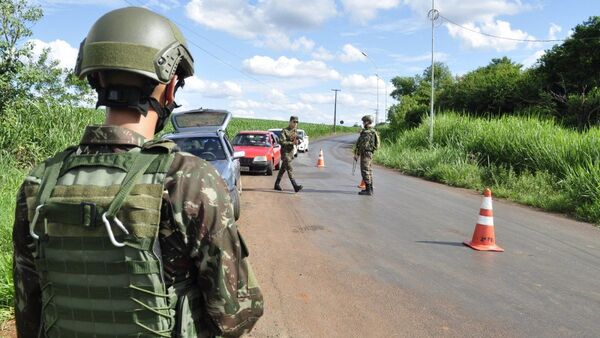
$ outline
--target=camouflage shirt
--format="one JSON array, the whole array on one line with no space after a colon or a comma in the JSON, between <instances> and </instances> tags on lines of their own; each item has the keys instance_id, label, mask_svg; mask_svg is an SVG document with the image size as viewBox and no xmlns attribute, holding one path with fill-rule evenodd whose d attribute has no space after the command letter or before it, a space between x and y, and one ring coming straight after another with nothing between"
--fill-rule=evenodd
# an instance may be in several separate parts
<instances>
[{"instance_id":1,"label":"camouflage shirt","mask_svg":"<svg viewBox=\"0 0 600 338\"><path fill-rule=\"evenodd\" d=\"M162 203L159 235L164 265L165 281L169 284L192 278L203 294L205 308L202 320L212 332L205 332L206 336L237 336L250 331L263 312L263 299L247 258L248 252L233 219L233 210L226 185L212 165L188 153L177 152L166 177ZM14 227L13 231L14 255L15 313L19 337L37 337L41 324L41 292L33 255L34 243L29 231L26 200L24 190L28 185L39 184L39 179L30 175L25 180L18 193ZM80 154L93 154L128 151L145 143L144 137L128 129L114 126L88 126L76 152ZM216 204L220 213L206 212L204 206Z\"/></svg>"},{"instance_id":2,"label":"camouflage shirt","mask_svg":"<svg viewBox=\"0 0 600 338\"><path fill-rule=\"evenodd\" d=\"M373 127L369 126L361 131L360 135L356 143L355 150L355 154L360 155L366 152L373 152L378 149L380 141L379 136L376 131Z\"/></svg>"},{"instance_id":3,"label":"camouflage shirt","mask_svg":"<svg viewBox=\"0 0 600 338\"><path fill-rule=\"evenodd\" d=\"M292 128L288 127L282 129L281 138L279 141L282 147L282 153L284 154L293 152L294 145L296 144L295 142L297 138L297 129L293 128Z\"/></svg>"}]
</instances>

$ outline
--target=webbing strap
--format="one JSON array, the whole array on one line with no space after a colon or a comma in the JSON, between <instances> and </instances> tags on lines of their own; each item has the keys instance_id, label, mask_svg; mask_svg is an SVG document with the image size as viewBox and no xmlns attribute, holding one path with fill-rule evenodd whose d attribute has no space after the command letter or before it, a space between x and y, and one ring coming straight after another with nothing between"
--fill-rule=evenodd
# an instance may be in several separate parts
<instances>
[{"instance_id":1,"label":"webbing strap","mask_svg":"<svg viewBox=\"0 0 600 338\"><path fill-rule=\"evenodd\" d=\"M49 236L45 246L50 249L57 249L70 251L73 250L114 250L114 246L108 237L61 237ZM135 247L141 250L150 250L152 243L152 238L134 238L127 236L116 236L115 239L121 242L135 243Z\"/></svg>"},{"instance_id":2,"label":"webbing strap","mask_svg":"<svg viewBox=\"0 0 600 338\"><path fill-rule=\"evenodd\" d=\"M132 324L136 322L146 323L150 324L155 322L158 315L150 311L140 309L133 312L128 312L118 311L76 308L58 305L54 305L54 309L56 313L62 319L87 322L102 323ZM169 315L169 310L167 309L162 311L165 315Z\"/></svg>"},{"instance_id":3,"label":"webbing strap","mask_svg":"<svg viewBox=\"0 0 600 338\"><path fill-rule=\"evenodd\" d=\"M89 262L67 261L58 261L43 259L38 259L35 263L38 271L46 271L63 273L86 274L101 274L112 275L121 273L140 274L153 274L161 272L160 266L158 261L133 261L111 262Z\"/></svg>"},{"instance_id":4,"label":"webbing strap","mask_svg":"<svg viewBox=\"0 0 600 338\"><path fill-rule=\"evenodd\" d=\"M146 169L160 154L140 152L136 156L132 165L121 184L121 188L114 198L109 207L106 215L113 220L114 218L133 188L135 184L144 173Z\"/></svg>"},{"instance_id":5,"label":"webbing strap","mask_svg":"<svg viewBox=\"0 0 600 338\"><path fill-rule=\"evenodd\" d=\"M91 227L102 223L101 216L105 210L102 207L98 206L94 203L79 203L79 204L59 202L49 202L43 206L43 215L49 220L63 224L76 225L88 227Z\"/></svg>"},{"instance_id":6,"label":"webbing strap","mask_svg":"<svg viewBox=\"0 0 600 338\"><path fill-rule=\"evenodd\" d=\"M35 206L43 205L49 197L57 182L60 172L62 166L65 159L71 154L75 151L76 147L69 147L64 151L58 154L54 157L50 159L47 163L42 181L37 197Z\"/></svg>"},{"instance_id":7,"label":"webbing strap","mask_svg":"<svg viewBox=\"0 0 600 338\"><path fill-rule=\"evenodd\" d=\"M135 289L130 287L112 286L114 287L106 286L87 286L63 284L52 283L51 290L52 294L59 296L90 299L126 299L133 296L137 293L140 293ZM153 285L143 286L147 289L153 289ZM163 290L153 290L160 293Z\"/></svg>"},{"instance_id":8,"label":"webbing strap","mask_svg":"<svg viewBox=\"0 0 600 338\"><path fill-rule=\"evenodd\" d=\"M100 334L95 332L92 334L89 332L84 332L62 327L56 326L49 331L55 336L62 338L80 338L84 337L105 338L156 338L157 336L153 334L138 333L124 334Z\"/></svg>"}]
</instances>

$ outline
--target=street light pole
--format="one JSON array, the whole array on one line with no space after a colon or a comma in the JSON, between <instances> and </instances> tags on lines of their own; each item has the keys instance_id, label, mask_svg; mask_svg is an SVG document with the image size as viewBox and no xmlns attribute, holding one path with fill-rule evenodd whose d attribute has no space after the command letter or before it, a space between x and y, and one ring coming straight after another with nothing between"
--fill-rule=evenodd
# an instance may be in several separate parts
<instances>
[{"instance_id":1,"label":"street light pole","mask_svg":"<svg viewBox=\"0 0 600 338\"><path fill-rule=\"evenodd\" d=\"M376 111L375 109L376 114L375 121L375 125L377 125L379 118L378 119L379 109L379 83L381 79L379 75L379 69L377 65L375 63L365 52L361 51L361 55L362 54L372 63L374 67L376 72L375 74L377 83L376 86ZM387 89L386 91L386 96L387 94ZM387 102L386 105L387 107Z\"/></svg>"},{"instance_id":2,"label":"street light pole","mask_svg":"<svg viewBox=\"0 0 600 338\"><path fill-rule=\"evenodd\" d=\"M334 91L334 119L333 128L333 132L336 133L336 119L337 101L337 93L342 90L338 89L332 89L330 90Z\"/></svg>"},{"instance_id":3,"label":"street light pole","mask_svg":"<svg viewBox=\"0 0 600 338\"><path fill-rule=\"evenodd\" d=\"M434 96L435 92L434 73L435 69L434 60L434 28L435 22L439 16L439 12L435 8L435 0L432 0L432 9L429 11L428 15L431 21L431 88L430 111L430 128L429 139L430 145L433 145L434 111Z\"/></svg>"}]
</instances>

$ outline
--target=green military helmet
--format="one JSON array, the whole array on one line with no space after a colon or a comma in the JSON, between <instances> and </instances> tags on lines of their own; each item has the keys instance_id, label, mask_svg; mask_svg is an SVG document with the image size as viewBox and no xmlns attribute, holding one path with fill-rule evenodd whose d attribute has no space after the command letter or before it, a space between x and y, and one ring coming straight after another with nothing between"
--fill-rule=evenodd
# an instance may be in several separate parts
<instances>
[{"instance_id":1,"label":"green military helmet","mask_svg":"<svg viewBox=\"0 0 600 338\"><path fill-rule=\"evenodd\" d=\"M367 115L363 116L361 120L363 121L361 122L367 122L372 124L373 122L373 117L370 115Z\"/></svg>"},{"instance_id":2,"label":"green military helmet","mask_svg":"<svg viewBox=\"0 0 600 338\"><path fill-rule=\"evenodd\" d=\"M176 73L181 80L194 74L194 62L182 33L169 19L144 8L136 7L126 7L109 12L96 21L81 44L75 68L75 74L82 78L96 71L109 70L117 70L133 72L152 79L161 83L167 83Z\"/></svg>"}]
</instances>

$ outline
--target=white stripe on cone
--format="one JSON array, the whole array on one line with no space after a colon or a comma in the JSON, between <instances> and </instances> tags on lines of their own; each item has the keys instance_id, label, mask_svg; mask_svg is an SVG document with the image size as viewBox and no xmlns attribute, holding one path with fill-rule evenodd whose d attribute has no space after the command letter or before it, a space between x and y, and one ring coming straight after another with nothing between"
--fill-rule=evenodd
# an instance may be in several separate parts
<instances>
[{"instance_id":1,"label":"white stripe on cone","mask_svg":"<svg viewBox=\"0 0 600 338\"><path fill-rule=\"evenodd\" d=\"M490 217L479 215L477 223L481 225L488 226L494 226L494 224L493 217Z\"/></svg>"},{"instance_id":2,"label":"white stripe on cone","mask_svg":"<svg viewBox=\"0 0 600 338\"><path fill-rule=\"evenodd\" d=\"M484 197L480 208L482 209L486 209L490 210L494 209L492 207L492 198L490 197Z\"/></svg>"}]
</instances>

